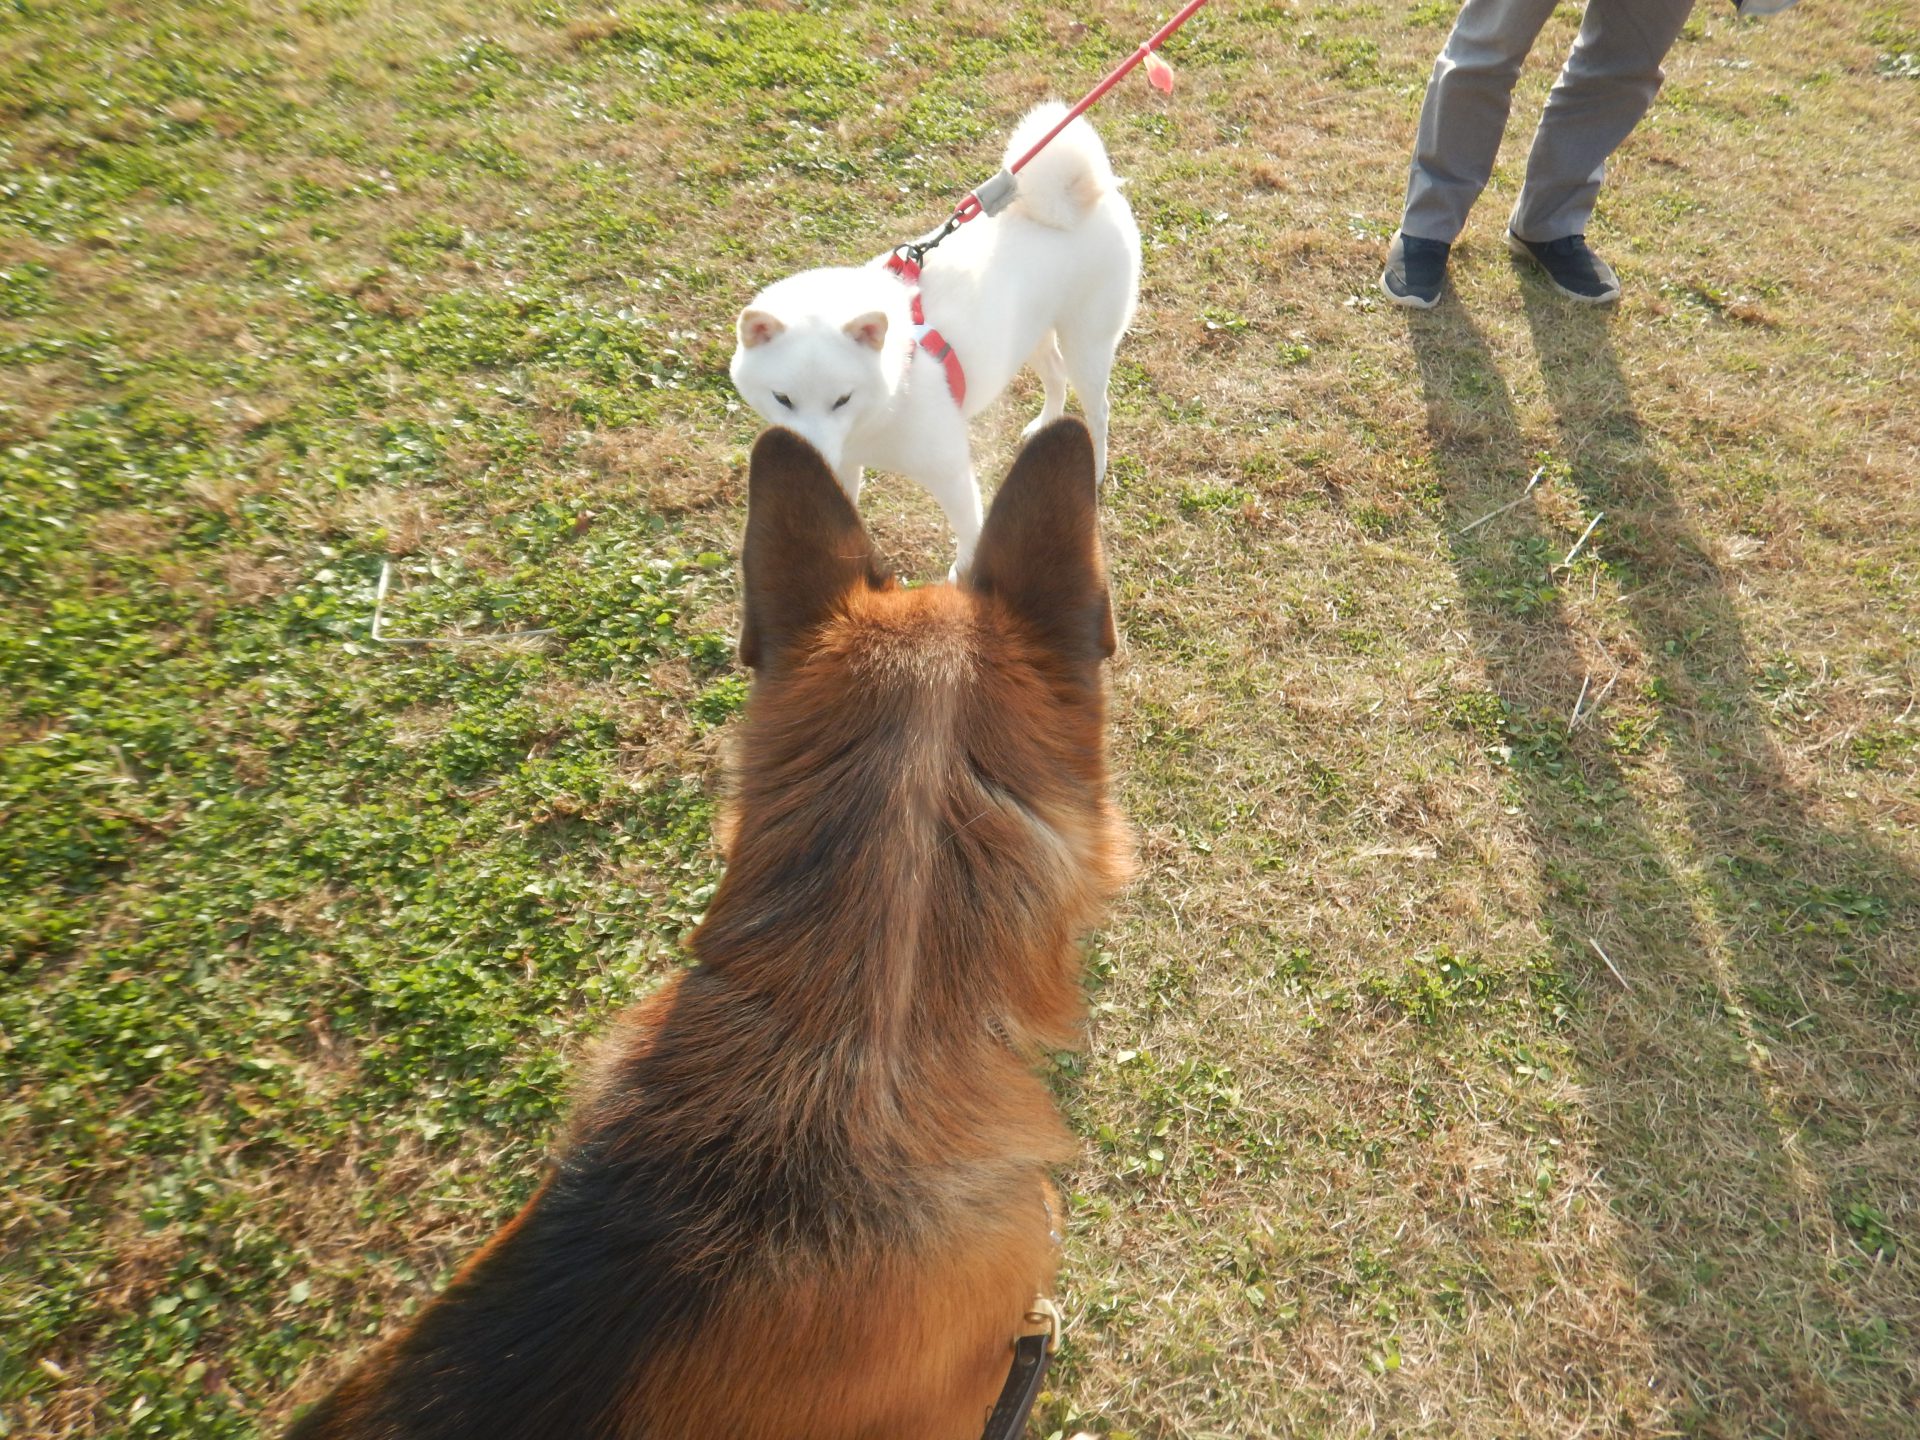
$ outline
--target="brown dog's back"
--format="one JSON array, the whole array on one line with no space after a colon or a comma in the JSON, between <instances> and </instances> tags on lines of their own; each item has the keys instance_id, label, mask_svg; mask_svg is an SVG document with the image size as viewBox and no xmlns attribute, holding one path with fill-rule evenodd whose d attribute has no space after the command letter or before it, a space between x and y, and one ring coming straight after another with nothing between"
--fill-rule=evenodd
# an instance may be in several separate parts
<instances>
[{"instance_id":1,"label":"brown dog's back","mask_svg":"<svg viewBox=\"0 0 1920 1440\"><path fill-rule=\"evenodd\" d=\"M1044 1175L1070 1146L1031 1060L1074 1039L1081 1013L1075 941L1123 878L1125 831L1106 800L1101 666L1113 639L1093 506L1092 447L1076 422L1060 422L1031 441L995 501L968 586L901 590L885 575L851 507L817 456L794 436L770 431L756 447L751 478L742 651L756 678L741 741L726 876L691 947L699 963L620 1020L576 1111L553 1177L408 1329L388 1341L293 1430L296 1440L605 1437L701 1440L974 1440L1009 1368L1010 1344L1055 1267Z\"/></svg>"}]
</instances>

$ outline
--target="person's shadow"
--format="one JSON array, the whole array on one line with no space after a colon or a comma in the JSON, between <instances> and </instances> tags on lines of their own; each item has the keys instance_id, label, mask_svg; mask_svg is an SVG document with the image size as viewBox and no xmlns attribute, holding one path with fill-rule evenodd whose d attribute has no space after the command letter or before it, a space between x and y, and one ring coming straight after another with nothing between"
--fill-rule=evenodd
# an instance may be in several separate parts
<instances>
[{"instance_id":1,"label":"person's shadow","mask_svg":"<svg viewBox=\"0 0 1920 1440\"><path fill-rule=\"evenodd\" d=\"M1920 872L1867 836L1825 824L1788 770L1761 708L1806 678L1750 655L1729 577L1696 532L1634 404L1610 337L1611 319L1524 282L1532 345L1558 427L1549 474L1562 524L1544 520L1541 490L1498 518L1460 532L1516 493L1535 460L1491 351L1456 296L1434 313L1409 317L1447 519L1446 541L1494 697L1474 715L1500 726L1533 844L1557 969L1578 996L1570 1019L1599 1167L1644 1328L1664 1372L1657 1381L1665 1417L1690 1435L1913 1435L1920 1248L1920 1100L1912 1085L1920 1055ZM1557 566L1585 522L1605 512L1571 570Z\"/></svg>"}]
</instances>

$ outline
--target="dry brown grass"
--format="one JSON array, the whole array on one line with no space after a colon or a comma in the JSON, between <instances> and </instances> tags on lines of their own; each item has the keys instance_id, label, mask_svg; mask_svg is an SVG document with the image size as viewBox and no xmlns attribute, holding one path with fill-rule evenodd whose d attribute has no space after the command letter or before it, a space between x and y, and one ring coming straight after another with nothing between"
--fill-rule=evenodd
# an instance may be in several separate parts
<instances>
[{"instance_id":1,"label":"dry brown grass","mask_svg":"<svg viewBox=\"0 0 1920 1440\"><path fill-rule=\"evenodd\" d=\"M1522 81L1504 162L1454 260L1453 294L1433 316L1405 318L1374 289L1426 68L1443 35L1408 6L1214 8L1170 49L1181 80L1171 102L1123 89L1097 115L1148 237L1143 306L1118 376L1109 535L1123 648L1114 670L1116 759L1140 841L1140 875L1100 948L1088 1051L1058 1082L1087 1150L1069 1176L1068 1350L1037 1425L1119 1437L1570 1436L1891 1440L1912 1434L1920 1398L1920 779L1920 608L1920 315L1912 81L1875 68L1875 0L1832 0L1759 27L1704 7L1670 60L1668 94L1615 160L1594 235L1629 287L1617 314L1576 312L1511 267L1497 237L1540 100L1577 21L1556 15ZM317 107L337 80L369 134L410 121L395 78L485 32L530 76L504 116L526 172L435 177L263 237L138 200L156 257L5 237L0 263L44 262L71 303L134 334L136 356L258 354L249 382L183 366L167 396L238 442L279 432L317 384L287 358L299 318L259 271L298 270L383 316L417 317L447 292L495 292L548 264L513 243L537 221L629 204L642 228L567 272L587 302L641 307L706 376L723 370L734 305L782 271L876 251L989 169L1020 106L1094 76L1069 16L1027 16L1056 49L967 56L977 74L887 64L819 135L749 92L669 103L604 56L625 11L542 24L513 6L355 6L295 21L303 52L274 82ZM733 548L750 417L692 389L643 426L595 425L572 410L572 373L443 377L441 400L526 417L539 445L516 489L456 449L434 474L344 490L319 482L331 455L290 445L191 500L219 514L285 488L283 535L224 553L204 603L263 601L318 567L315 549L384 531L384 554L456 553L490 576L511 573L499 529L542 499L577 506L583 534L644 508L673 552ZM479 1172L532 1165L543 1136L384 1146L377 1116L327 1161L256 1174L258 1221L312 1272L319 1300L258 1327L335 1313L329 1346L423 1290L495 1223ZM611 713L635 788L719 770L719 737L689 716L705 681L675 659L633 688L558 681L533 698L542 720ZM68 1376L13 1405L15 1434L117 1434L80 1334L44 1358ZM862 503L869 525L910 574L937 574L948 544L926 496L881 476ZM0 433L23 438L103 385L77 360L0 370ZM334 157L236 159L227 203L253 215L287 173L339 190L357 173ZM126 1224L107 1275L116 1314L143 1303L173 1241ZM1002 42L1006 9L963 0L905 25L953 48ZM930 92L993 123L889 152L916 97ZM1025 380L976 433L983 476L997 477L1039 396ZM499 242L401 264L383 238L431 219ZM115 511L98 522L103 547L160 551L182 518ZM396 374L393 394L338 402L344 428L432 413ZM837 11L857 54L885 55L890 11ZM1088 20L1121 47L1153 19L1132 2ZM9 1145L7 1173L52 1186L49 1157ZM653 862L622 861L643 905L668 892ZM311 1083L356 1065L355 1038L338 1036ZM394 739L431 744L448 717L423 709ZM1546 465L1529 503L1461 535ZM248 774L265 783L276 737L260 726ZM271 1428L286 1412L279 1392L240 1397ZM1571 570L1549 570L1598 512L1605 515ZM1612 683L1603 705L1570 731L1576 699ZM728 629L724 599L688 622ZM425 127L451 145L472 115Z\"/></svg>"}]
</instances>

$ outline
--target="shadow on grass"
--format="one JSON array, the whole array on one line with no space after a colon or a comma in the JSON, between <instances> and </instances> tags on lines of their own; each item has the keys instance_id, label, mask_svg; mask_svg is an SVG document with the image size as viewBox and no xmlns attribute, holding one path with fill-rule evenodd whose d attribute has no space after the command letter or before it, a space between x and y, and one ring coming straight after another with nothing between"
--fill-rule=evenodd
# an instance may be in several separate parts
<instances>
[{"instance_id":1,"label":"shadow on grass","mask_svg":"<svg viewBox=\"0 0 1920 1440\"><path fill-rule=\"evenodd\" d=\"M1579 310L1530 283L1523 289L1534 351L1556 419L1555 481L1588 518L1605 511L1581 565L1549 573L1573 540L1532 499L1462 536L1461 527L1514 496L1542 437L1526 435L1488 345L1458 301L1409 321L1448 520L1447 542L1495 697L1479 713L1509 749L1509 791L1529 823L1557 964L1581 997L1571 1024L1596 1145L1646 1329L1661 1360L1661 1407L1683 1434L1719 1437L1911 1436L1920 1384L1920 1251L1912 1177L1920 1171L1920 999L1913 956L1920 927L1920 873L1869 837L1823 823L1809 794L1788 774L1761 707L1774 677L1750 655L1729 579L1701 541L1635 407L1603 313ZM1583 684L1590 703L1619 665L1629 672L1598 712L1568 731Z\"/></svg>"}]
</instances>

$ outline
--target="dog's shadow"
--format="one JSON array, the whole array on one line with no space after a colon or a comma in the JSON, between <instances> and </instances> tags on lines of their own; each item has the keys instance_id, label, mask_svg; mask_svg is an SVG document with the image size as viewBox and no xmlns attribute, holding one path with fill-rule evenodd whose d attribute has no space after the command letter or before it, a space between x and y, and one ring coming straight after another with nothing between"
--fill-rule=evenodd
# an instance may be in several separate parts
<instances>
[{"instance_id":1,"label":"dog's shadow","mask_svg":"<svg viewBox=\"0 0 1920 1440\"><path fill-rule=\"evenodd\" d=\"M1534 450L1488 344L1456 296L1434 313L1409 317L1447 520L1446 540L1477 648L1515 729L1563 734L1584 687L1591 698L1609 678L1589 657L1610 645L1638 654L1646 676L1567 736L1558 765L1514 762L1558 968L1578 994L1573 1031L1601 1167L1649 1334L1662 1359L1661 1394L1674 1413L1708 1422L1797 1414L1816 1431L1822 1415L1847 1414L1867 1432L1880 1420L1886 1387L1848 1387L1876 1333L1871 1317L1895 1313L1911 1292L1869 1254L1920 1169L1920 1130L1897 1063L1876 1074L1875 1057L1910 1054L1915 1043L1913 954L1920 929L1920 873L1866 834L1826 824L1786 764L1763 714L1759 680L1729 578L1697 531L1635 403L1613 343L1610 316L1565 303L1531 280L1521 285L1532 344L1557 431L1552 447L1585 517L1606 513L1592 540L1618 587L1613 613L1596 619L1587 590L1543 589L1541 557L1558 560L1569 540L1528 502L1462 536L1460 529L1516 494Z\"/></svg>"}]
</instances>

